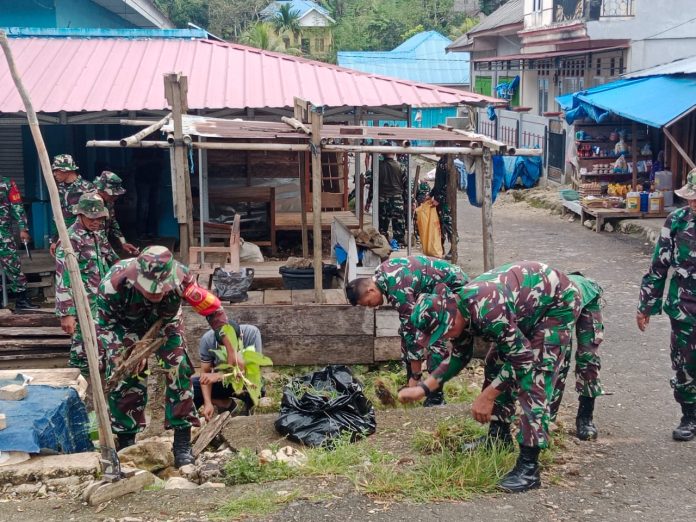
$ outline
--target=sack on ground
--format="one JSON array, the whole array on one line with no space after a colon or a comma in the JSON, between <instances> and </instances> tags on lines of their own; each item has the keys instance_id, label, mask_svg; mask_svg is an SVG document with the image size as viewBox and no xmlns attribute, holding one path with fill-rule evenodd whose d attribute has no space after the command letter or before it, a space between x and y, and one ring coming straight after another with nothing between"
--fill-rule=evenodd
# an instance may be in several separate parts
<instances>
[{"instance_id":1,"label":"sack on ground","mask_svg":"<svg viewBox=\"0 0 696 522\"><path fill-rule=\"evenodd\" d=\"M246 268L239 272L229 272L219 267L214 270L212 280L215 294L219 297L221 301L228 301L233 303L246 301L249 298L247 292L253 282L254 272L254 268Z\"/></svg>"},{"instance_id":2,"label":"sack on ground","mask_svg":"<svg viewBox=\"0 0 696 522\"><path fill-rule=\"evenodd\" d=\"M354 378L349 368L342 365L331 365L320 370L295 378L285 387L281 404L280 416L275 423L276 430L291 440L312 447L323 445L330 445L333 440L345 433L353 441L359 438L370 435L376 431L375 412L371 402L364 396L362 384Z\"/></svg>"},{"instance_id":3,"label":"sack on ground","mask_svg":"<svg viewBox=\"0 0 696 522\"><path fill-rule=\"evenodd\" d=\"M423 254L427 256L442 258L444 254L442 246L440 223L436 208L430 200L425 200L421 205L416 208L416 219L419 235L421 242Z\"/></svg>"}]
</instances>

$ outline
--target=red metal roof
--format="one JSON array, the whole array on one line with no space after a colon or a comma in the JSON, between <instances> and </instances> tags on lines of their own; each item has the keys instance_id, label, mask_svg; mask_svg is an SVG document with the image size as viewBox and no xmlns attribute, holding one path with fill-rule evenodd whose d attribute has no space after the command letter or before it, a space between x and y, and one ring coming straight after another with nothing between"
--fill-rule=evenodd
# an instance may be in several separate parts
<instances>
[{"instance_id":1,"label":"red metal roof","mask_svg":"<svg viewBox=\"0 0 696 522\"><path fill-rule=\"evenodd\" d=\"M400 105L425 106L495 102L500 100L464 91L367 74L324 63L238 45L198 39L56 38L19 38L9 40L17 65L37 112L51 113L60 112L143 110L162 110L168 107L164 94L163 73L180 72L188 77L188 101L190 109L229 109L293 107L293 96L298 96L320 106L393 106ZM0 90L0 113L23 112L22 101L14 88ZM13 85L4 58L0 63L0 85Z\"/></svg>"},{"instance_id":2,"label":"red metal roof","mask_svg":"<svg viewBox=\"0 0 696 522\"><path fill-rule=\"evenodd\" d=\"M593 53L594 54L629 48L628 43L606 47L554 51L520 54L495 56L477 59L473 60L477 63L504 61L526 60L535 59L543 59L557 57L574 56Z\"/></svg>"}]
</instances>

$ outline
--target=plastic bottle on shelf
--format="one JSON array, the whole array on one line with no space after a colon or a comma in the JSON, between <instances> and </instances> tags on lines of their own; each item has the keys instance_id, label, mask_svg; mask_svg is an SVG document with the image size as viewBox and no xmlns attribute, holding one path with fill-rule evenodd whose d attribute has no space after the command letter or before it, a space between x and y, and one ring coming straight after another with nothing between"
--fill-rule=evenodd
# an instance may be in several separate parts
<instances>
[{"instance_id":1,"label":"plastic bottle on shelf","mask_svg":"<svg viewBox=\"0 0 696 522\"><path fill-rule=\"evenodd\" d=\"M649 208L649 193L644 191L640 193L640 211L643 212L648 212Z\"/></svg>"},{"instance_id":2,"label":"plastic bottle on shelf","mask_svg":"<svg viewBox=\"0 0 696 522\"><path fill-rule=\"evenodd\" d=\"M640 207L640 192L631 191L626 194L626 209L630 211L639 211Z\"/></svg>"},{"instance_id":3,"label":"plastic bottle on shelf","mask_svg":"<svg viewBox=\"0 0 696 522\"><path fill-rule=\"evenodd\" d=\"M659 191L656 191L649 194L649 202L648 213L659 213L663 212L664 208L664 197L663 193Z\"/></svg>"}]
</instances>

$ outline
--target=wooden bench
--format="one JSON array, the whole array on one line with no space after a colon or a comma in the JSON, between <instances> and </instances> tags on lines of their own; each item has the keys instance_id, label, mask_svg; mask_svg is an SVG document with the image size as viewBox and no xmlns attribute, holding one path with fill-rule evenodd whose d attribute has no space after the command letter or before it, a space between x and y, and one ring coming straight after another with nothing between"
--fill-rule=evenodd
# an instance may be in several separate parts
<instances>
[{"instance_id":1,"label":"wooden bench","mask_svg":"<svg viewBox=\"0 0 696 522\"><path fill-rule=\"evenodd\" d=\"M349 229L355 229L359 228L359 224L358 219L352 211L322 211L321 216L321 228L325 231L329 231L335 219L339 220ZM301 230L302 223L301 220L301 212L279 212L276 217L276 230ZM308 228L311 231L313 224L313 212L306 212L306 220Z\"/></svg>"},{"instance_id":2,"label":"wooden bench","mask_svg":"<svg viewBox=\"0 0 696 522\"><path fill-rule=\"evenodd\" d=\"M603 208L591 208L583 206L581 208L581 221L584 223L588 215L596 219L596 232L601 233L605 219L622 219L655 218L665 218L670 212L653 213L634 211L617 208L611 208L607 209Z\"/></svg>"}]
</instances>

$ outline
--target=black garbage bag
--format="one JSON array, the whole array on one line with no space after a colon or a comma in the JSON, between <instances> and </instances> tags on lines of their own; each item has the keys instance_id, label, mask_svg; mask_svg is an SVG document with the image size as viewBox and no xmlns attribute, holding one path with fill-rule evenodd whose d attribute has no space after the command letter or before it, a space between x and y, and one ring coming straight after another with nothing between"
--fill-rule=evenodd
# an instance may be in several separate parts
<instances>
[{"instance_id":1,"label":"black garbage bag","mask_svg":"<svg viewBox=\"0 0 696 522\"><path fill-rule=\"evenodd\" d=\"M371 402L364 396L362 384L354 378L349 368L342 365L331 365L320 370L294 379L285 387L281 403L280 416L275 423L276 431L294 441L312 447L330 444L332 440L345 432L350 433L351 441L373 434L376 429L375 412Z\"/></svg>"},{"instance_id":2,"label":"black garbage bag","mask_svg":"<svg viewBox=\"0 0 696 522\"><path fill-rule=\"evenodd\" d=\"M219 297L221 301L227 301L235 303L246 301L249 298L247 292L253 282L254 272L254 268L246 268L239 272L229 272L219 267L214 270L212 278L214 293Z\"/></svg>"}]
</instances>

